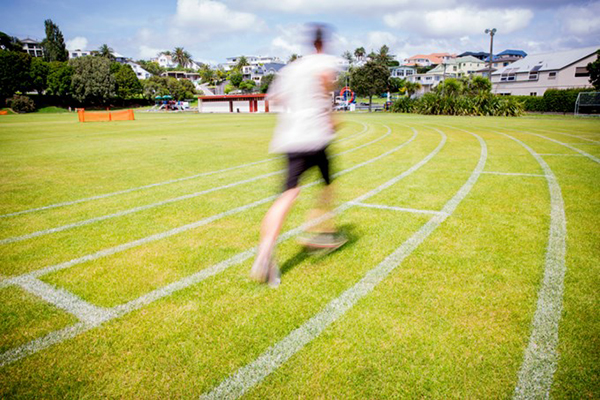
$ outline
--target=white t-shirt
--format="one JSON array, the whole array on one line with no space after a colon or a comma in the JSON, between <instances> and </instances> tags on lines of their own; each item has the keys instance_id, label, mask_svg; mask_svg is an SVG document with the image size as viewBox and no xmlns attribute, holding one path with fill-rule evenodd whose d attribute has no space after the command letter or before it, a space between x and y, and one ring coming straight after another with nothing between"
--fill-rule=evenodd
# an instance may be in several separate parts
<instances>
[{"instance_id":1,"label":"white t-shirt","mask_svg":"<svg viewBox=\"0 0 600 400\"><path fill-rule=\"evenodd\" d=\"M269 97L281 108L276 129L269 150L276 153L306 152L319 150L325 148L333 139L334 133L330 117L332 102L330 95L324 91L322 77L324 73L333 77L338 68L336 57L324 54L313 54L301 58L291 63L282 69L273 83L269 91Z\"/></svg>"}]
</instances>

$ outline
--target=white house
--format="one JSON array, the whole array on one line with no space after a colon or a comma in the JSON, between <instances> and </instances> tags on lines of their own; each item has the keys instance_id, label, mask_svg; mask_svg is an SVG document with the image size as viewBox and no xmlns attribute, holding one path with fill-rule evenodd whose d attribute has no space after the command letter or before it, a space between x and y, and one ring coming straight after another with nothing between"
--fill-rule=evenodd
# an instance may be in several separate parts
<instances>
[{"instance_id":1,"label":"white house","mask_svg":"<svg viewBox=\"0 0 600 400\"><path fill-rule=\"evenodd\" d=\"M416 73L416 69L415 67L407 66L401 66L397 67L393 67L391 70L391 77L396 78L405 79L410 76L415 74Z\"/></svg>"},{"instance_id":2,"label":"white house","mask_svg":"<svg viewBox=\"0 0 600 400\"><path fill-rule=\"evenodd\" d=\"M421 84L421 88L416 93L417 97L431 91L445 79L449 75L438 72L434 72L430 71L427 73L419 74L415 74L411 75L406 78L409 82L416 82Z\"/></svg>"},{"instance_id":3,"label":"white house","mask_svg":"<svg viewBox=\"0 0 600 400\"><path fill-rule=\"evenodd\" d=\"M258 86L261 82L263 77L271 74L275 74L286 65L282 63L268 63L261 66L254 67L251 72L250 77Z\"/></svg>"},{"instance_id":4,"label":"white house","mask_svg":"<svg viewBox=\"0 0 600 400\"><path fill-rule=\"evenodd\" d=\"M139 80L140 79L147 79L151 77L152 75L138 64L134 62L130 61L127 61L126 64L130 66L136 74Z\"/></svg>"},{"instance_id":5,"label":"white house","mask_svg":"<svg viewBox=\"0 0 600 400\"><path fill-rule=\"evenodd\" d=\"M465 56L444 61L428 72L428 73L441 74L445 76L461 78L460 77L473 75L486 64L485 62L472 56Z\"/></svg>"},{"instance_id":6,"label":"white house","mask_svg":"<svg viewBox=\"0 0 600 400\"><path fill-rule=\"evenodd\" d=\"M81 57L86 56L92 55L92 52L88 50L74 49L76 50L70 50L68 55L70 59L77 58Z\"/></svg>"},{"instance_id":7,"label":"white house","mask_svg":"<svg viewBox=\"0 0 600 400\"><path fill-rule=\"evenodd\" d=\"M158 57L151 60L151 61L156 62L158 63L160 67L165 68L172 68L177 66L177 64L173 59L171 55L161 54Z\"/></svg>"},{"instance_id":8,"label":"white house","mask_svg":"<svg viewBox=\"0 0 600 400\"><path fill-rule=\"evenodd\" d=\"M542 96L546 90L551 89L584 88L591 87L589 80L590 73L587 69L587 64L596 60L596 52L600 49L600 45L596 46L559 52L530 55L492 73L492 89L494 93L505 95L521 95Z\"/></svg>"},{"instance_id":9,"label":"white house","mask_svg":"<svg viewBox=\"0 0 600 400\"><path fill-rule=\"evenodd\" d=\"M27 52L30 55L34 57L43 57L44 53L43 48L40 42L30 38L26 38L24 39L20 39L20 40L23 45L23 50Z\"/></svg>"},{"instance_id":10,"label":"white house","mask_svg":"<svg viewBox=\"0 0 600 400\"><path fill-rule=\"evenodd\" d=\"M237 64L242 57L245 57L250 67L254 67L265 64L274 63L284 64L282 60L277 57L265 56L255 56L251 55L249 56L242 56L228 57L226 62L221 65L225 71L229 71ZM248 75L250 72L248 69ZM245 72L242 73L246 74Z\"/></svg>"}]
</instances>

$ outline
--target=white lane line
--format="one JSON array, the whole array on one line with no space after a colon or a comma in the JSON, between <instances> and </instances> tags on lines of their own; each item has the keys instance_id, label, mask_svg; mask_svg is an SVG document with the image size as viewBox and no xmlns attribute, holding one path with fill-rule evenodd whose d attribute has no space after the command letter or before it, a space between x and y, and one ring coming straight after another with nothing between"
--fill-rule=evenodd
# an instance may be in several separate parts
<instances>
[{"instance_id":1,"label":"white lane line","mask_svg":"<svg viewBox=\"0 0 600 400\"><path fill-rule=\"evenodd\" d=\"M111 310L107 309L90 304L77 296L65 290L55 287L30 276L24 276L15 281L23 289L39 297L49 303L76 316L80 320L87 323L98 324L111 318L115 313Z\"/></svg>"},{"instance_id":2,"label":"white lane line","mask_svg":"<svg viewBox=\"0 0 600 400\"><path fill-rule=\"evenodd\" d=\"M521 176L540 177L545 177L545 175L541 174L518 173L499 172L493 171L483 171L482 174L504 175L511 176Z\"/></svg>"},{"instance_id":3,"label":"white lane line","mask_svg":"<svg viewBox=\"0 0 600 400\"><path fill-rule=\"evenodd\" d=\"M253 256L258 248L254 247L230 258L171 284L148 293L129 302L115 307L111 310L113 319L141 308L153 302L217 274L234 265L242 262ZM62 342L101 325L104 321L96 325L81 323L52 332L40 338L0 354L0 367L14 362L51 346ZM365 194L356 198L355 201L362 201L374 196L419 169L439 153L446 143L446 134L436 129L442 139L436 148L418 163L394 178ZM293 237L309 227L319 223L331 216L323 215L322 217L306 223L299 227L286 232L279 237L278 244ZM347 202L336 208L334 213L340 213L353 206ZM403 147L415 138L417 131L412 127L414 134L410 140L398 146ZM398 150L393 148L390 152Z\"/></svg>"},{"instance_id":4,"label":"white lane line","mask_svg":"<svg viewBox=\"0 0 600 400\"><path fill-rule=\"evenodd\" d=\"M550 153L538 153L538 155L543 156L555 156L574 157L585 157L584 155L576 154L568 154Z\"/></svg>"},{"instance_id":5,"label":"white lane line","mask_svg":"<svg viewBox=\"0 0 600 400\"><path fill-rule=\"evenodd\" d=\"M531 132L520 132L530 135L536 136L555 143L568 148L578 153L582 156L586 157L595 162L600 164L600 158L594 156L586 152L568 144L548 137L543 135ZM559 154L539 154L542 155L561 155ZM564 154L563 156L576 156L574 155Z\"/></svg>"},{"instance_id":6,"label":"white lane line","mask_svg":"<svg viewBox=\"0 0 600 400\"><path fill-rule=\"evenodd\" d=\"M580 136L562 132L551 131L534 128L527 128L528 130L532 130L540 132L544 132L552 134L557 134L571 137L591 142L596 144L600 144L600 141L593 140L585 137ZM517 131L519 130L513 129L509 130L513 130ZM510 128L503 128L505 129L509 129Z\"/></svg>"},{"instance_id":7,"label":"white lane line","mask_svg":"<svg viewBox=\"0 0 600 400\"><path fill-rule=\"evenodd\" d=\"M29 213L77 204L90 201L97 200L141 190L152 188L198 178L235 170L273 161L282 158L282 156L278 156L262 160L213 171L206 172L180 178L160 182L156 183L113 192L84 198L66 202L57 203L49 205L20 211L0 215L0 218L5 218ZM363 130L346 138L339 139L337 142L341 142L362 134L368 132L368 127L363 123L359 123L363 125Z\"/></svg>"},{"instance_id":8,"label":"white lane line","mask_svg":"<svg viewBox=\"0 0 600 400\"><path fill-rule=\"evenodd\" d=\"M372 204L360 202L351 202L352 205L362 207L380 209L389 210L405 212L422 214L439 215L445 215L443 212L434 210L425 210L410 208L406 208L391 206L376 204Z\"/></svg>"},{"instance_id":9,"label":"white lane line","mask_svg":"<svg viewBox=\"0 0 600 400\"><path fill-rule=\"evenodd\" d=\"M0 240L0 245L13 243L68 230L115 218L121 217L135 213L177 202L192 199L203 195L249 183L283 173L287 169L282 169L277 171L260 175L255 177L208 189L154 203L125 210L115 213L92 218L85 220L48 229L41 230L24 235L5 238ZM380 137L359 146L343 151L332 156L334 158L363 148L382 140L391 134L390 130Z\"/></svg>"},{"instance_id":10,"label":"white lane line","mask_svg":"<svg viewBox=\"0 0 600 400\"><path fill-rule=\"evenodd\" d=\"M186 288L220 272L251 257L255 254L257 248L255 247L187 277L161 288L157 289L127 303L111 308L112 319L131 312L182 289ZM98 324L80 323L55 331L21 346L12 349L0 354L0 367L11 363L54 345L62 342L101 325L104 321ZM445 144L447 139L444 133L435 129L443 138L435 149L418 163L389 181L375 189L355 199L355 201L361 201L373 196L416 171L437 155ZM320 218L306 223L281 235L277 243L282 242L300 233L305 229L319 223L330 216L325 215ZM417 131L411 127L414 133L410 140L375 158L380 159L385 155L390 154L407 145L416 137ZM353 205L346 203L336 208L335 212L339 214ZM350 169L339 172L339 175L349 172ZM362 164L372 163L373 159ZM305 187L317 184L313 182ZM271 199L278 197L274 195Z\"/></svg>"},{"instance_id":11,"label":"white lane line","mask_svg":"<svg viewBox=\"0 0 600 400\"><path fill-rule=\"evenodd\" d=\"M19 276L27 276L38 277L83 263L119 253L127 250L136 247L182 233L202 226L221 219L225 217L245 211L276 199L280 195L276 194L256 201L209 217L204 218L198 221L188 224L166 231L106 249L65 262L57 264L27 273ZM398 146L364 162L358 164L344 170L337 172L331 176L335 178L377 161L382 158L399 150L414 140L418 133L413 129L413 135L409 139ZM12 281L18 277L6 279L0 282L0 288L16 284ZM322 180L318 180L302 186L302 188L311 187L320 183ZM383 125L388 129L388 133L392 132L390 127Z\"/></svg>"},{"instance_id":12,"label":"white lane line","mask_svg":"<svg viewBox=\"0 0 600 400\"><path fill-rule=\"evenodd\" d=\"M487 147L483 139L475 135L481 144L481 150L479 162L467 181L452 198L445 205L442 210L447 215L435 215L390 255L374 268L367 272L359 282L326 305L324 309L265 352L254 361L241 368L211 391L201 396L202 399L224 399L239 398L286 362L291 357L316 338L328 327L339 319L359 301L366 296L411 254L457 207L472 189L485 165L487 157Z\"/></svg>"},{"instance_id":13,"label":"white lane line","mask_svg":"<svg viewBox=\"0 0 600 400\"><path fill-rule=\"evenodd\" d=\"M545 174L550 194L550 227L548 243L546 250L543 282L538 293L536 310L533 318L530 338L518 376L518 381L513 398L519 399L548 398L558 360L557 348L559 323L561 316L564 285L564 278L566 271L565 259L567 227L563 200L560 186L555 175L544 159L530 147L521 141L505 133L497 132L520 144L535 158L542 168Z\"/></svg>"}]
</instances>

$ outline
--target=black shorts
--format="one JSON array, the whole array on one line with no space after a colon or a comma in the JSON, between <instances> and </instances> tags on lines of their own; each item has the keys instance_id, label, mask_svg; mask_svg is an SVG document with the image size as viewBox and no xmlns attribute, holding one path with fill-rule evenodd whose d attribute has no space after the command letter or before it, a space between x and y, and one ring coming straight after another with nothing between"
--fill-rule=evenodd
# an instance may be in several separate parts
<instances>
[{"instance_id":1,"label":"black shorts","mask_svg":"<svg viewBox=\"0 0 600 400\"><path fill-rule=\"evenodd\" d=\"M300 176L306 171L315 166L318 167L326 184L329 185L331 182L329 162L325 148L317 151L296 153L287 153L288 164L288 168L284 191L294 188L298 186Z\"/></svg>"}]
</instances>

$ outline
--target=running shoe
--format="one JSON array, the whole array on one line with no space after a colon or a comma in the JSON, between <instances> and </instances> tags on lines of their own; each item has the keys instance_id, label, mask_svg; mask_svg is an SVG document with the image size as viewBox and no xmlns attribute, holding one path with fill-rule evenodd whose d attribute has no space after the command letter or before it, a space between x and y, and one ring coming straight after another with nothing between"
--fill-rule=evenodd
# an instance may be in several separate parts
<instances>
[{"instance_id":1,"label":"running shoe","mask_svg":"<svg viewBox=\"0 0 600 400\"><path fill-rule=\"evenodd\" d=\"M254 280L263 283L267 282L269 278L270 264L271 266L272 261L271 257L263 254L258 254L255 260L250 273L250 277Z\"/></svg>"},{"instance_id":2,"label":"running shoe","mask_svg":"<svg viewBox=\"0 0 600 400\"><path fill-rule=\"evenodd\" d=\"M299 242L308 248L313 249L328 249L332 250L340 247L345 244L348 240L344 235L338 232L333 233L318 233L313 235L307 236L301 236L298 240Z\"/></svg>"}]
</instances>

